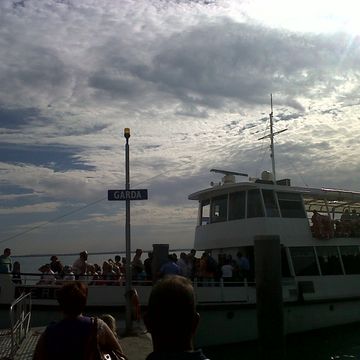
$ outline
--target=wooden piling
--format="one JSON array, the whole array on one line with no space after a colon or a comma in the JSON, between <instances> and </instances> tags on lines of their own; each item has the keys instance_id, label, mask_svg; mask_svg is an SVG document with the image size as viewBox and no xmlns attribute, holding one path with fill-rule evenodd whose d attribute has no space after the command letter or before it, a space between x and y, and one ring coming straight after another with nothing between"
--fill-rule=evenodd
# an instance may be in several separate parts
<instances>
[{"instance_id":1,"label":"wooden piling","mask_svg":"<svg viewBox=\"0 0 360 360\"><path fill-rule=\"evenodd\" d=\"M259 355L261 360L268 360L272 359L281 360L285 359L285 349L283 303L282 296L281 271L281 258L280 237L276 235L263 235L255 237L254 241L255 255L255 274L257 302L257 315L258 335Z\"/></svg>"},{"instance_id":2,"label":"wooden piling","mask_svg":"<svg viewBox=\"0 0 360 360\"><path fill-rule=\"evenodd\" d=\"M158 277L158 274L162 265L168 261L169 248L169 244L153 244L153 250L152 271L152 277L153 283L157 281Z\"/></svg>"}]
</instances>

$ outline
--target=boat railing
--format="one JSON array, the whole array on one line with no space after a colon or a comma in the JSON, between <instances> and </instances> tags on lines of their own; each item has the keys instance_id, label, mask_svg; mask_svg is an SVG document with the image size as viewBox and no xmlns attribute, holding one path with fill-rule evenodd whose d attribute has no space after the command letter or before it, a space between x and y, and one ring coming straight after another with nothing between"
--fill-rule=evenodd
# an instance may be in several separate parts
<instances>
[{"instance_id":1,"label":"boat railing","mask_svg":"<svg viewBox=\"0 0 360 360\"><path fill-rule=\"evenodd\" d=\"M256 286L255 282L244 279L245 280L238 280L228 281L221 278L217 280L213 279L200 279L194 278L193 284L198 303L250 303L254 302L256 294Z\"/></svg>"},{"instance_id":2,"label":"boat railing","mask_svg":"<svg viewBox=\"0 0 360 360\"><path fill-rule=\"evenodd\" d=\"M112 279L105 279L100 276L96 278L92 275L85 275L74 278L68 278L61 276L57 274L54 274L54 279L42 279L42 274L36 273L21 273L19 279L13 279L13 283L18 286L22 289L27 287L31 287L35 285L38 287L41 286L60 286L73 281L80 281L90 286L112 285L119 286L125 286L125 277L123 277ZM152 280L140 279L142 280L136 279L138 280L132 280L132 285L147 285L152 286Z\"/></svg>"},{"instance_id":3,"label":"boat railing","mask_svg":"<svg viewBox=\"0 0 360 360\"><path fill-rule=\"evenodd\" d=\"M11 347L11 354L10 358L13 359L16 352L25 338L30 329L31 313L31 305L32 307L31 298L31 293L23 293L15 300L14 300L10 307L10 319Z\"/></svg>"}]
</instances>

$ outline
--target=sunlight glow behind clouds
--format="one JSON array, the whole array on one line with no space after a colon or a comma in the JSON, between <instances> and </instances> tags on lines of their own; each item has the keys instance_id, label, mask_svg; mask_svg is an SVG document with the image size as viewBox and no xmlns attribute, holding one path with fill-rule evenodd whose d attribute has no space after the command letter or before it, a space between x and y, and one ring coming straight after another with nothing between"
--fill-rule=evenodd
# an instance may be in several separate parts
<instances>
[{"instance_id":1,"label":"sunlight glow behind clouds","mask_svg":"<svg viewBox=\"0 0 360 360\"><path fill-rule=\"evenodd\" d=\"M292 31L307 32L324 33L347 32L351 34L360 35L360 28L358 18L359 3L355 0L336 1L334 0L320 0L318 1L306 0L298 2L283 0L263 1L265 0L251 0L244 4L250 17L255 19L260 22L275 28L282 27Z\"/></svg>"}]
</instances>

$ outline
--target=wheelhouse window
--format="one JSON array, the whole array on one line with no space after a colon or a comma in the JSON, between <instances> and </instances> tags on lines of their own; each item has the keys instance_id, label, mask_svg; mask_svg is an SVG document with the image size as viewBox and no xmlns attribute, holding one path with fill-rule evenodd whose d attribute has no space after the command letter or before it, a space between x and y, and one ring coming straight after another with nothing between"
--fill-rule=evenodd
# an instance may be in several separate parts
<instances>
[{"instance_id":1,"label":"wheelhouse window","mask_svg":"<svg viewBox=\"0 0 360 360\"><path fill-rule=\"evenodd\" d=\"M290 269L286 252L286 250L283 245L282 247L281 245L281 269L282 277L290 277L291 275Z\"/></svg>"},{"instance_id":2,"label":"wheelhouse window","mask_svg":"<svg viewBox=\"0 0 360 360\"><path fill-rule=\"evenodd\" d=\"M320 246L316 248L317 255L322 275L338 275L343 274L340 261L338 250L336 246Z\"/></svg>"},{"instance_id":3,"label":"wheelhouse window","mask_svg":"<svg viewBox=\"0 0 360 360\"><path fill-rule=\"evenodd\" d=\"M345 271L346 274L360 274L360 254L359 247L357 246L341 246L339 247L341 255L341 256Z\"/></svg>"},{"instance_id":4,"label":"wheelhouse window","mask_svg":"<svg viewBox=\"0 0 360 360\"><path fill-rule=\"evenodd\" d=\"M302 200L301 195L296 193L292 193L278 192L277 195L279 203L281 214L282 217L289 218L306 218L306 214L304 209Z\"/></svg>"},{"instance_id":5,"label":"wheelhouse window","mask_svg":"<svg viewBox=\"0 0 360 360\"><path fill-rule=\"evenodd\" d=\"M315 253L313 247L291 247L290 250L292 260L296 276L300 276L319 275L319 270L316 262Z\"/></svg>"},{"instance_id":6,"label":"wheelhouse window","mask_svg":"<svg viewBox=\"0 0 360 360\"><path fill-rule=\"evenodd\" d=\"M233 220L246 218L245 217L245 203L246 195L245 191L241 191L243 192L230 193L229 196L229 220Z\"/></svg>"},{"instance_id":7,"label":"wheelhouse window","mask_svg":"<svg viewBox=\"0 0 360 360\"><path fill-rule=\"evenodd\" d=\"M247 209L247 216L248 218L259 217L264 217L264 213L260 191L258 189L248 190Z\"/></svg>"},{"instance_id":8,"label":"wheelhouse window","mask_svg":"<svg viewBox=\"0 0 360 360\"><path fill-rule=\"evenodd\" d=\"M210 200L203 200L201 203L201 210L200 221L200 225L204 225L209 224L210 218Z\"/></svg>"},{"instance_id":9,"label":"wheelhouse window","mask_svg":"<svg viewBox=\"0 0 360 360\"><path fill-rule=\"evenodd\" d=\"M275 197L275 193L273 192L275 191L262 189L262 192L265 206L266 216L269 217L279 217L279 212Z\"/></svg>"},{"instance_id":10,"label":"wheelhouse window","mask_svg":"<svg viewBox=\"0 0 360 360\"><path fill-rule=\"evenodd\" d=\"M211 223L222 222L227 220L227 195L228 194L212 198L211 207Z\"/></svg>"}]
</instances>

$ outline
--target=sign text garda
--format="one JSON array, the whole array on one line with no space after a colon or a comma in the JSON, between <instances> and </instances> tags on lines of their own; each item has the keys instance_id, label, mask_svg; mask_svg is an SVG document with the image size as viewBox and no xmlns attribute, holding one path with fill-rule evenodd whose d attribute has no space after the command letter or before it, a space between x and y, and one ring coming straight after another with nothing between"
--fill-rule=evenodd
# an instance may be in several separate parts
<instances>
[{"instance_id":1,"label":"sign text garda","mask_svg":"<svg viewBox=\"0 0 360 360\"><path fill-rule=\"evenodd\" d=\"M109 201L126 200L147 200L148 198L148 193L147 189L132 189L134 190L128 189L130 190L108 190L108 199Z\"/></svg>"}]
</instances>

